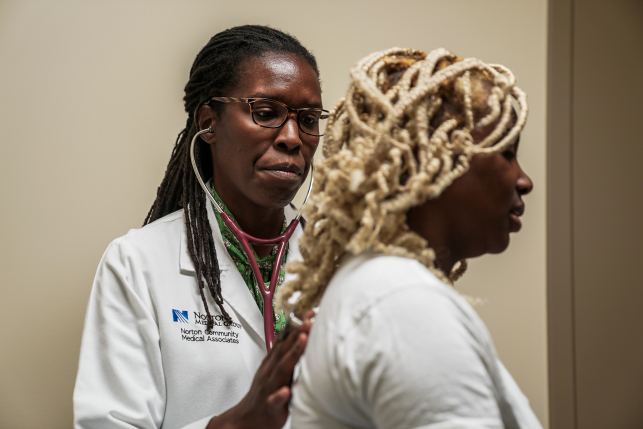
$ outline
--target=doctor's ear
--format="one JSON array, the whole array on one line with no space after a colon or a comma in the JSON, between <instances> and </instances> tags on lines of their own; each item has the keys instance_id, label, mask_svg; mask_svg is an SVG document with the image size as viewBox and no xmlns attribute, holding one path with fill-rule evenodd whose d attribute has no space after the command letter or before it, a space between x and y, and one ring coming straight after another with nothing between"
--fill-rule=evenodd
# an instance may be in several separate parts
<instances>
[{"instance_id":1,"label":"doctor's ear","mask_svg":"<svg viewBox=\"0 0 643 429\"><path fill-rule=\"evenodd\" d=\"M214 132L215 129L218 122L219 116L217 112L208 105L203 105L199 108L198 115L198 129L201 130L211 127ZM202 140L209 144L213 144L215 141L215 137L214 133L206 133L201 135Z\"/></svg>"}]
</instances>

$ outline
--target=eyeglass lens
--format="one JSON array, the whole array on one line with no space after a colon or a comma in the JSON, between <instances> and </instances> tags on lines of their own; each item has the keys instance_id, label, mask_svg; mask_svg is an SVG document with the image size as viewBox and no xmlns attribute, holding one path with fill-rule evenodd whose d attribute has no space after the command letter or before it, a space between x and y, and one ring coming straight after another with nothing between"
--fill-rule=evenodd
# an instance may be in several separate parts
<instances>
[{"instance_id":1,"label":"eyeglass lens","mask_svg":"<svg viewBox=\"0 0 643 429\"><path fill-rule=\"evenodd\" d=\"M280 127L285 121L288 114L288 109L284 106L268 100L256 100L252 105L253 119L258 125L266 127ZM317 136L323 135L327 119L321 117L326 115L320 110L300 110L298 116L298 124L300 128L304 133Z\"/></svg>"}]
</instances>

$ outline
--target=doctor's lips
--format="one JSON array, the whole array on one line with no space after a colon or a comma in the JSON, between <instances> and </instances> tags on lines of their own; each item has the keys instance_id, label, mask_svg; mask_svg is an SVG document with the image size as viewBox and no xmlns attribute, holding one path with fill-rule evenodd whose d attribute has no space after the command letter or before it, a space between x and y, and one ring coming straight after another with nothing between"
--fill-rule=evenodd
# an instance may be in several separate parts
<instances>
[{"instance_id":1,"label":"doctor's lips","mask_svg":"<svg viewBox=\"0 0 643 429\"><path fill-rule=\"evenodd\" d=\"M262 170L274 176L278 177L282 179L291 180L300 180L302 174L302 170L297 166L293 164L278 164L263 168Z\"/></svg>"},{"instance_id":2,"label":"doctor's lips","mask_svg":"<svg viewBox=\"0 0 643 429\"><path fill-rule=\"evenodd\" d=\"M521 229L522 225L520 218L524 214L525 206L523 202L510 210L509 215L510 213L510 232L517 232Z\"/></svg>"}]
</instances>

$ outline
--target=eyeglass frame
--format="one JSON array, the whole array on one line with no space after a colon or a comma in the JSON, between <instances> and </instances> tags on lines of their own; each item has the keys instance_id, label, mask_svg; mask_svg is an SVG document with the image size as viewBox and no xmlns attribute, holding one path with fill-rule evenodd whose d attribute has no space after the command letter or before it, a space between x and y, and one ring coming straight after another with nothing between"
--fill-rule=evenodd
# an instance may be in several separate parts
<instances>
[{"instance_id":1,"label":"eyeglass frame","mask_svg":"<svg viewBox=\"0 0 643 429\"><path fill-rule=\"evenodd\" d=\"M296 121L300 131L308 135L315 137L321 137L325 134L311 134L303 130L299 120L299 116L302 111L316 111L323 112L319 119L326 119L330 116L330 112L327 110L319 108L302 108L296 109L276 100L265 98L246 98L224 97L212 97L204 104L209 105L211 101L217 101L225 104L235 102L242 102L250 105L250 111L253 122L257 125L264 128L274 129L282 127L288 119L288 113L293 112L297 112ZM268 126L260 124L255 120L253 106L256 101L268 101L282 106L286 108L288 112L281 124L277 126Z\"/></svg>"}]
</instances>

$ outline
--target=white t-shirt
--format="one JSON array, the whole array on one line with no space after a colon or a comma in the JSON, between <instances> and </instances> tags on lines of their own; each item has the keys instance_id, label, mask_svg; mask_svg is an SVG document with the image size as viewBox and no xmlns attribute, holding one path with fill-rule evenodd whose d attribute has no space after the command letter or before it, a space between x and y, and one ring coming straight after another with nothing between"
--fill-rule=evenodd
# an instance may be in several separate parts
<instances>
[{"instance_id":1,"label":"white t-shirt","mask_svg":"<svg viewBox=\"0 0 643 429\"><path fill-rule=\"evenodd\" d=\"M499 360L487 329L472 307L450 287L442 282L417 261L400 257L369 254L351 258L342 264L330 283L321 303L301 365L301 372L294 386L292 420L293 428L389 428L393 429L416 428L541 428L527 400Z\"/></svg>"}]
</instances>

